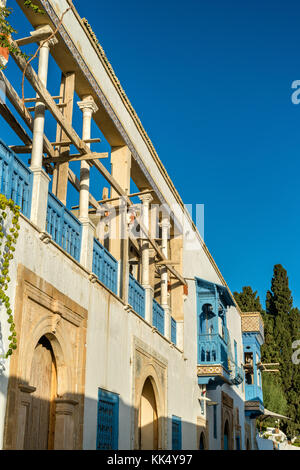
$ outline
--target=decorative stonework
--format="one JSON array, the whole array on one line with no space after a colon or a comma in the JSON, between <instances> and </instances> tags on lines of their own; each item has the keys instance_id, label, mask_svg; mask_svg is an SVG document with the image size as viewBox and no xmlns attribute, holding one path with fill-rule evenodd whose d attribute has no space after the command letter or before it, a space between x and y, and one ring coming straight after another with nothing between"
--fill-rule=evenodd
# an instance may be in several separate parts
<instances>
[{"instance_id":1,"label":"decorative stonework","mask_svg":"<svg viewBox=\"0 0 300 470\"><path fill-rule=\"evenodd\" d=\"M133 343L133 402L134 406L133 413L133 449L139 449L139 410L142 392L146 380L150 378L153 388L157 407L158 429L158 449L167 449L167 422L166 418L167 412L167 361L160 355L150 347L134 336Z\"/></svg>"},{"instance_id":2,"label":"decorative stonework","mask_svg":"<svg viewBox=\"0 0 300 470\"><path fill-rule=\"evenodd\" d=\"M82 448L85 374L85 347L87 311L30 270L19 264L15 304L14 319L18 336L18 347L11 359L10 365L4 439L4 449L23 449L30 433L27 423L35 388L31 385L34 355L40 339L44 337L50 342L55 360L56 377L53 392L54 401L52 406L55 423L53 427L53 440L55 449L78 449ZM62 410L68 410L68 415L62 414Z\"/></svg>"},{"instance_id":3,"label":"decorative stonework","mask_svg":"<svg viewBox=\"0 0 300 470\"><path fill-rule=\"evenodd\" d=\"M245 332L255 332L260 333L263 338L264 336L264 326L262 318L260 314L260 312L249 312L245 313L242 313L241 319L242 323L242 331Z\"/></svg>"},{"instance_id":4,"label":"decorative stonework","mask_svg":"<svg viewBox=\"0 0 300 470\"><path fill-rule=\"evenodd\" d=\"M224 382L230 383L228 379L227 380L228 373L224 367L220 364L216 364L218 365L210 365L212 366L204 365L197 365L197 376L200 377L206 376L217 377L221 377Z\"/></svg>"},{"instance_id":5,"label":"decorative stonework","mask_svg":"<svg viewBox=\"0 0 300 470\"><path fill-rule=\"evenodd\" d=\"M229 434L228 439L228 444L229 450L233 450L234 449L233 440L234 416L233 418L233 399L227 394L223 391L222 390L222 394L221 423L221 449L224 449L224 435L225 425L227 421L228 423Z\"/></svg>"},{"instance_id":6,"label":"decorative stonework","mask_svg":"<svg viewBox=\"0 0 300 470\"><path fill-rule=\"evenodd\" d=\"M245 421L245 449L247 450L251 450L252 448L251 430L251 428L250 424Z\"/></svg>"},{"instance_id":7,"label":"decorative stonework","mask_svg":"<svg viewBox=\"0 0 300 470\"><path fill-rule=\"evenodd\" d=\"M197 449L200 449L200 442L201 434L203 434L204 438L204 450L209 450L209 425L208 420L198 416L197 419Z\"/></svg>"},{"instance_id":8,"label":"decorative stonework","mask_svg":"<svg viewBox=\"0 0 300 470\"><path fill-rule=\"evenodd\" d=\"M234 419L235 429L238 433L241 429L239 418L239 408L235 408L235 409Z\"/></svg>"}]
</instances>

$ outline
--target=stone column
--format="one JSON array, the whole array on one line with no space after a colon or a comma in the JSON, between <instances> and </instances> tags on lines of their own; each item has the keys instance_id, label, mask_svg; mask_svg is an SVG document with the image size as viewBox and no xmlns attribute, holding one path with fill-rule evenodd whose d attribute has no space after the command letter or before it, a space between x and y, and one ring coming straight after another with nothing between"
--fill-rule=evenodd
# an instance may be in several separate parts
<instances>
[{"instance_id":1,"label":"stone column","mask_svg":"<svg viewBox=\"0 0 300 470\"><path fill-rule=\"evenodd\" d=\"M165 313L165 335L169 340L171 337L171 311L168 300L168 271L166 266L161 266L161 305L164 309ZM168 258L168 237L170 225L169 219L165 216L164 216L160 225L162 229L162 243L161 247L165 258Z\"/></svg>"},{"instance_id":2,"label":"stone column","mask_svg":"<svg viewBox=\"0 0 300 470\"><path fill-rule=\"evenodd\" d=\"M35 107L35 111L33 127L33 136L32 145L31 164L30 168L33 173L33 184L31 210L30 220L35 224L43 231L45 230L47 209L48 193L48 189L50 178L42 168L43 156L43 143L45 119L45 110L46 108L44 102L37 100ZM50 47L55 45L57 41L54 37L52 39L44 43L40 50L39 55L38 77L46 88L47 85L48 65ZM37 98L39 97L37 93Z\"/></svg>"},{"instance_id":3,"label":"stone column","mask_svg":"<svg viewBox=\"0 0 300 470\"><path fill-rule=\"evenodd\" d=\"M28 425L28 419L31 403L32 401L31 394L35 392L37 388L27 385L29 384L19 384L18 387L20 391L20 399L18 411L18 420L16 442L16 446L15 450L23 450L26 448L26 444L25 440L26 436L26 429Z\"/></svg>"},{"instance_id":4,"label":"stone column","mask_svg":"<svg viewBox=\"0 0 300 470\"><path fill-rule=\"evenodd\" d=\"M82 225L82 233L81 252L80 263L90 271L92 271L93 238L94 236L95 228L89 219L89 197L90 175L90 167L87 161L81 161L80 176L80 189L79 212L79 219ZM93 113L97 112L98 108L91 96L87 96L77 104L83 113L83 125L82 138L83 140L90 139L91 135L91 125Z\"/></svg>"},{"instance_id":5,"label":"stone column","mask_svg":"<svg viewBox=\"0 0 300 470\"><path fill-rule=\"evenodd\" d=\"M56 407L55 431L54 444L54 450L75 450L75 427L74 418L75 408L78 404L78 402L71 399L59 398L55 399Z\"/></svg>"},{"instance_id":6,"label":"stone column","mask_svg":"<svg viewBox=\"0 0 300 470\"><path fill-rule=\"evenodd\" d=\"M142 245L142 285L145 290L145 317L146 321L152 324L152 306L154 291L150 283L149 270L149 243L147 240L143 240ZM138 197L142 202L142 212L141 216L144 227L149 231L149 205L154 198L149 194L145 194Z\"/></svg>"}]
</instances>

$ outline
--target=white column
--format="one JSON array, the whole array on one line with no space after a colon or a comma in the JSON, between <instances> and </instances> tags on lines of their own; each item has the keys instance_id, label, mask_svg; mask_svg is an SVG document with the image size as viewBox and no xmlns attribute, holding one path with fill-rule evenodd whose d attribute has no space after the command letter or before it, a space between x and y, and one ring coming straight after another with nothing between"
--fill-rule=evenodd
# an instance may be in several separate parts
<instances>
[{"instance_id":1,"label":"white column","mask_svg":"<svg viewBox=\"0 0 300 470\"><path fill-rule=\"evenodd\" d=\"M171 337L171 310L168 301L168 271L166 266L161 266L161 305L164 309L165 313L165 335L169 340ZM167 259L168 257L168 237L170 225L169 219L167 217L163 217L161 224L162 232L162 242L161 249L162 247L162 252Z\"/></svg>"},{"instance_id":2,"label":"white column","mask_svg":"<svg viewBox=\"0 0 300 470\"><path fill-rule=\"evenodd\" d=\"M152 306L154 290L150 284L149 279L149 242L145 240L142 243L142 285L145 290L145 318L151 325L152 321ZM153 198L150 194L140 195L139 197L142 202L142 212L141 216L144 227L149 231L149 205L153 199Z\"/></svg>"},{"instance_id":3,"label":"white column","mask_svg":"<svg viewBox=\"0 0 300 470\"><path fill-rule=\"evenodd\" d=\"M47 209L48 191L50 178L42 168L43 154L43 143L45 120L45 105L43 101L37 101L35 107L35 111L33 129L31 164L30 168L33 173L33 184L31 210L30 220L36 224L41 230L45 230ZM54 38L44 43L39 52L39 57L38 76L45 87L47 86L48 66L50 46L54 46L58 41ZM37 98L39 97L37 93Z\"/></svg>"},{"instance_id":4,"label":"white column","mask_svg":"<svg viewBox=\"0 0 300 470\"><path fill-rule=\"evenodd\" d=\"M89 219L89 197L90 175L90 167L87 161L81 161L80 176L80 189L79 212L79 219L82 225L82 232L81 255L80 260L81 264L91 271L92 271L93 240L94 236L95 228ZM78 103L79 108L83 111L83 125L82 138L83 140L90 139L91 135L91 125L93 113L97 112L98 108L91 96L88 96ZM90 147L90 143L86 145Z\"/></svg>"}]
</instances>

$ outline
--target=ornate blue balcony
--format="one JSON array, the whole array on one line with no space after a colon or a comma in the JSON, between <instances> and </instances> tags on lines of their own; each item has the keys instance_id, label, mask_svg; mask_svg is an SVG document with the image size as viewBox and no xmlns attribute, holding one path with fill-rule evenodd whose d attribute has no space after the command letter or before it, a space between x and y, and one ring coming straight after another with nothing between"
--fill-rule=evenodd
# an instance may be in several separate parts
<instances>
[{"instance_id":1,"label":"ornate blue balcony","mask_svg":"<svg viewBox=\"0 0 300 470\"><path fill-rule=\"evenodd\" d=\"M200 334L199 337L198 360L197 372L199 384L213 385L216 386L224 382L230 384L230 378L228 368L228 358L227 341L224 340L228 334L228 331L224 339L218 334Z\"/></svg>"},{"instance_id":2,"label":"ornate blue balcony","mask_svg":"<svg viewBox=\"0 0 300 470\"><path fill-rule=\"evenodd\" d=\"M264 411L263 398L262 388L260 386L253 384L254 385L245 384L245 414L252 419L256 418L261 415Z\"/></svg>"}]
</instances>

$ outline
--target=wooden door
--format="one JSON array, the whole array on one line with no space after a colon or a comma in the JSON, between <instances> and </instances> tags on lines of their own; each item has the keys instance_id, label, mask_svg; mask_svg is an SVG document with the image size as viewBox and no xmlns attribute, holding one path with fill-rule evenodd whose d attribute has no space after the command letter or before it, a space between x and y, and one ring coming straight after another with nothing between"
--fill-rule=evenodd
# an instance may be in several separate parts
<instances>
[{"instance_id":1,"label":"wooden door","mask_svg":"<svg viewBox=\"0 0 300 470\"><path fill-rule=\"evenodd\" d=\"M31 372L30 385L36 387L36 391L32 394L32 402L29 410L25 440L25 449L40 450L53 449L54 437L55 414L54 403L54 399L56 395L56 371L54 355L50 342L46 337L42 337L36 346L33 358Z\"/></svg>"},{"instance_id":2,"label":"wooden door","mask_svg":"<svg viewBox=\"0 0 300 470\"><path fill-rule=\"evenodd\" d=\"M156 402L153 388L150 379L148 378L145 383L143 389L140 405L139 416L139 425L140 441L139 445L141 450L154 450L158 448L158 422Z\"/></svg>"}]
</instances>

